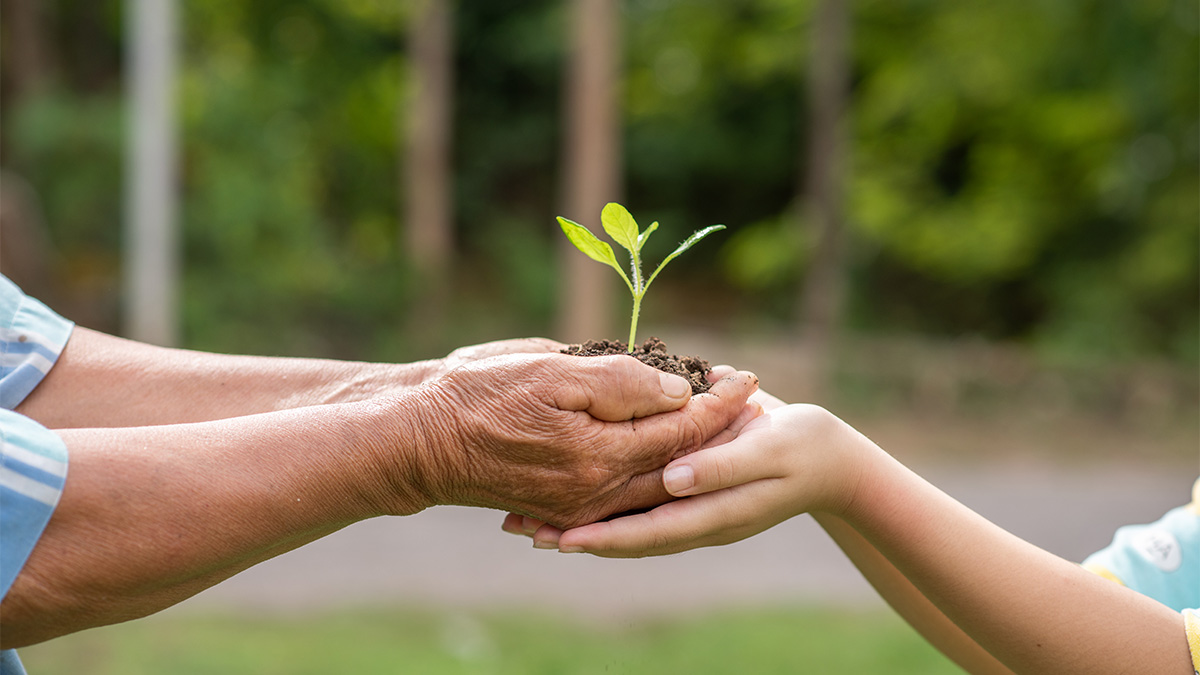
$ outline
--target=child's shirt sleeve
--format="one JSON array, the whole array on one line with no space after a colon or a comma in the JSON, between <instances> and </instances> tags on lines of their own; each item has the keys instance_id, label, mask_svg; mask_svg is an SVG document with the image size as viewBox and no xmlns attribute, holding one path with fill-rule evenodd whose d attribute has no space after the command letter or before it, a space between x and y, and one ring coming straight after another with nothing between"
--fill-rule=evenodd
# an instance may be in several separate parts
<instances>
[{"instance_id":1,"label":"child's shirt sleeve","mask_svg":"<svg viewBox=\"0 0 1200 675\"><path fill-rule=\"evenodd\" d=\"M1200 610L1192 609L1187 609L1182 612L1184 613L1186 632L1193 665L1194 670L1197 675L1200 675Z\"/></svg>"},{"instance_id":2,"label":"child's shirt sleeve","mask_svg":"<svg viewBox=\"0 0 1200 675\"><path fill-rule=\"evenodd\" d=\"M1192 503L1173 509L1156 522L1143 525L1129 525L1118 529L1110 545L1086 558L1082 564L1084 568L1139 592L1183 613L1194 667L1200 675L1200 479L1193 486Z\"/></svg>"}]
</instances>

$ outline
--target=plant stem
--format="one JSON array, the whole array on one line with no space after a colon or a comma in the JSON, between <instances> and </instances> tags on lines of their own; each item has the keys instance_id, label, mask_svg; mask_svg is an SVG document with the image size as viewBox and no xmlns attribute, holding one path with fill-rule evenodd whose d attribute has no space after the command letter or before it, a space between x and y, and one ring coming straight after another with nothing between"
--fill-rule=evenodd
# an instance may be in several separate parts
<instances>
[{"instance_id":1,"label":"plant stem","mask_svg":"<svg viewBox=\"0 0 1200 675\"><path fill-rule=\"evenodd\" d=\"M640 310L641 294L634 294L633 299L633 305L631 321L631 327L627 353L631 353L634 351L635 339Z\"/></svg>"}]
</instances>

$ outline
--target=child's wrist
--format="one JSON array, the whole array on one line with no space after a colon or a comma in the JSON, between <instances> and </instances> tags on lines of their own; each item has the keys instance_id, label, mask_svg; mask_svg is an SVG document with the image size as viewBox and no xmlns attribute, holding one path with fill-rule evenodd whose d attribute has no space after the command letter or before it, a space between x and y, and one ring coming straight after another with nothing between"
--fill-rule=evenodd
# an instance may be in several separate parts
<instances>
[{"instance_id":1,"label":"child's wrist","mask_svg":"<svg viewBox=\"0 0 1200 675\"><path fill-rule=\"evenodd\" d=\"M794 494L797 513L825 513L840 518L855 508L861 480L876 453L883 453L877 446L848 424L821 406L809 404L789 405L780 413L788 426L787 443L797 454L797 463L791 472L800 481Z\"/></svg>"},{"instance_id":2,"label":"child's wrist","mask_svg":"<svg viewBox=\"0 0 1200 675\"><path fill-rule=\"evenodd\" d=\"M856 527L871 519L878 505L878 496L887 491L889 483L895 483L888 478L892 468L900 466L890 455L868 439L855 432L859 437L853 441L854 448L847 454L851 458L843 488L844 496L839 509L830 513Z\"/></svg>"},{"instance_id":3,"label":"child's wrist","mask_svg":"<svg viewBox=\"0 0 1200 675\"><path fill-rule=\"evenodd\" d=\"M832 445L836 457L834 474L837 478L835 482L834 494L830 495L829 506L821 510L840 519L851 520L859 514L869 500L870 489L869 485L875 480L875 471L888 456L883 450L852 427L839 420L840 427Z\"/></svg>"}]
</instances>

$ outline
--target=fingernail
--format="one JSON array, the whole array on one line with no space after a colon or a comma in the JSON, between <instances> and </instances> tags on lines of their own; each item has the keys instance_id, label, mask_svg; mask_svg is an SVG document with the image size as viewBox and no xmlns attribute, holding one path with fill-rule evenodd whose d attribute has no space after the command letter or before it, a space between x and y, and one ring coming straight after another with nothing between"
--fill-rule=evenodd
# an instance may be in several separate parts
<instances>
[{"instance_id":1,"label":"fingernail","mask_svg":"<svg viewBox=\"0 0 1200 675\"><path fill-rule=\"evenodd\" d=\"M545 550L558 548L556 542L541 540L535 540L533 543L533 547L536 549L541 549Z\"/></svg>"},{"instance_id":2,"label":"fingernail","mask_svg":"<svg viewBox=\"0 0 1200 675\"><path fill-rule=\"evenodd\" d=\"M522 516L522 529L525 534L530 535L534 534L540 526L540 522L537 522L526 516Z\"/></svg>"},{"instance_id":3,"label":"fingernail","mask_svg":"<svg viewBox=\"0 0 1200 675\"><path fill-rule=\"evenodd\" d=\"M690 392L691 388L687 381L683 378L679 376L666 373L660 373L660 382L663 393L670 398L684 398Z\"/></svg>"},{"instance_id":4,"label":"fingernail","mask_svg":"<svg viewBox=\"0 0 1200 675\"><path fill-rule=\"evenodd\" d=\"M693 487L694 483L694 473L692 467L686 464L677 466L669 467L664 473L663 479L665 487L670 494L678 494Z\"/></svg>"},{"instance_id":5,"label":"fingernail","mask_svg":"<svg viewBox=\"0 0 1200 675\"><path fill-rule=\"evenodd\" d=\"M582 547L575 545L577 546L568 546L560 547L559 550L560 553L580 553L584 550Z\"/></svg>"}]
</instances>

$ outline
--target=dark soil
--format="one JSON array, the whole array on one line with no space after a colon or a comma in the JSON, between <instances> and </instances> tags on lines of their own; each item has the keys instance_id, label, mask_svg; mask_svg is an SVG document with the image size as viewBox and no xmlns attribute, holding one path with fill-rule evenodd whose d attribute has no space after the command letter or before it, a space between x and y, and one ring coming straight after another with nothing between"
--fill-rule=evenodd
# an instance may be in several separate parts
<instances>
[{"instance_id":1,"label":"dark soil","mask_svg":"<svg viewBox=\"0 0 1200 675\"><path fill-rule=\"evenodd\" d=\"M682 376L690 382L693 395L707 392L711 386L706 376L712 369L707 361L693 356L680 356L668 353L666 345L657 337L650 337L634 350L631 355L643 362L665 372ZM627 343L617 340L590 340L580 344L571 344L561 351L565 354L584 356L598 356L627 353Z\"/></svg>"}]
</instances>

